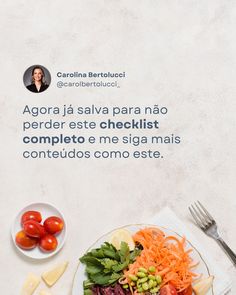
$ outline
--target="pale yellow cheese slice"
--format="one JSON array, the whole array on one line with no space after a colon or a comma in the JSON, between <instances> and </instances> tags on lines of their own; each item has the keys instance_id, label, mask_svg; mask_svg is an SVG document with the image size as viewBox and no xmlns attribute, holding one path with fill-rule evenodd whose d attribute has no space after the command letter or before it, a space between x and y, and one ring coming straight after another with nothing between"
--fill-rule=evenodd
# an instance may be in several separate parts
<instances>
[{"instance_id":1,"label":"pale yellow cheese slice","mask_svg":"<svg viewBox=\"0 0 236 295\"><path fill-rule=\"evenodd\" d=\"M61 276L62 276L66 269L68 265L68 262L64 262L59 265L58 265L52 269L43 273L42 276L42 278L49 287L53 286Z\"/></svg>"},{"instance_id":2,"label":"pale yellow cheese slice","mask_svg":"<svg viewBox=\"0 0 236 295\"><path fill-rule=\"evenodd\" d=\"M32 295L40 283L40 279L39 277L35 275L30 273L27 277L24 283L22 290L20 294L23 295Z\"/></svg>"},{"instance_id":3,"label":"pale yellow cheese slice","mask_svg":"<svg viewBox=\"0 0 236 295\"><path fill-rule=\"evenodd\" d=\"M212 276L210 276L210 277L202 279L197 283L193 286L193 290L196 295L206 295L209 290L211 287L212 286L214 277Z\"/></svg>"},{"instance_id":4,"label":"pale yellow cheese slice","mask_svg":"<svg viewBox=\"0 0 236 295\"><path fill-rule=\"evenodd\" d=\"M41 290L38 295L51 295L53 294L45 290Z\"/></svg>"}]
</instances>

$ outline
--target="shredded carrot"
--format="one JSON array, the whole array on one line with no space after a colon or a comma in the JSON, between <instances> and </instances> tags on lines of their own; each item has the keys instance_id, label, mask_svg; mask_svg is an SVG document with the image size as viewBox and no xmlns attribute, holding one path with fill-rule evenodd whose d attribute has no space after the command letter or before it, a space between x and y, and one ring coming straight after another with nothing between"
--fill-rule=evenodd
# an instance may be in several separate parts
<instances>
[{"instance_id":1,"label":"shredded carrot","mask_svg":"<svg viewBox=\"0 0 236 295\"><path fill-rule=\"evenodd\" d=\"M185 250L186 238L181 238L179 239L174 236L167 236L160 229L148 227L139 231L133 236L135 243L141 244L143 248L141 255L137 257L135 262L129 265L128 269L123 272L127 281L130 282L130 275L135 275L140 267L143 267L147 269L152 265L157 269L155 275L160 275L162 278L162 282L161 287L169 283L170 283L176 288L177 292L182 292L190 286L197 275L192 272L193 262L189 255L192 250Z\"/></svg>"}]
</instances>

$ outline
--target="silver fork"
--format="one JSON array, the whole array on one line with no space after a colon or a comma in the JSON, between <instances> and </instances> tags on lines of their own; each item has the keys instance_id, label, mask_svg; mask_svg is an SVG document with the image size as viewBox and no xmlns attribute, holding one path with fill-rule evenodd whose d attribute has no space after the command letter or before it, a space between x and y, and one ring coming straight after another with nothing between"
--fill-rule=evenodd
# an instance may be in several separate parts
<instances>
[{"instance_id":1,"label":"silver fork","mask_svg":"<svg viewBox=\"0 0 236 295\"><path fill-rule=\"evenodd\" d=\"M189 207L190 212L199 228L206 234L216 240L225 251L233 262L234 266L236 266L236 255L229 247L219 235L216 222L212 216L210 214L199 201L198 201Z\"/></svg>"}]
</instances>

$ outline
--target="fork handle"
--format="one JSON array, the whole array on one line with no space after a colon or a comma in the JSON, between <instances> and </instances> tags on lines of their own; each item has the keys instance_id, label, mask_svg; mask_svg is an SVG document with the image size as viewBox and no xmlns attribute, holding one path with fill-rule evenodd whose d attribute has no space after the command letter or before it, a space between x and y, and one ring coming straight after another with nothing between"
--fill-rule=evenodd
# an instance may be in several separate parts
<instances>
[{"instance_id":1,"label":"fork handle","mask_svg":"<svg viewBox=\"0 0 236 295\"><path fill-rule=\"evenodd\" d=\"M236 255L224 241L223 239L219 237L217 240L217 241L220 245L226 252L234 264L235 267L236 265Z\"/></svg>"}]
</instances>

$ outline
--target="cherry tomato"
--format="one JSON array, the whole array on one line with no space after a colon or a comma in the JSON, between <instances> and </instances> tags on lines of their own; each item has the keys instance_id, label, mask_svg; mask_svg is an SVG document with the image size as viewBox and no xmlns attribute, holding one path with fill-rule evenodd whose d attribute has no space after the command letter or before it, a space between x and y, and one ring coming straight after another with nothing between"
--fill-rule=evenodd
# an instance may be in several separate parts
<instances>
[{"instance_id":1,"label":"cherry tomato","mask_svg":"<svg viewBox=\"0 0 236 295\"><path fill-rule=\"evenodd\" d=\"M57 238L52 235L48 234L46 235L40 240L39 245L39 246L42 251L49 252L54 251L57 247L58 243Z\"/></svg>"},{"instance_id":2,"label":"cherry tomato","mask_svg":"<svg viewBox=\"0 0 236 295\"><path fill-rule=\"evenodd\" d=\"M28 211L24 213L21 218L21 223L23 226L24 222L25 222L29 220L33 220L39 223L42 221L42 217L40 212L36 211Z\"/></svg>"},{"instance_id":3,"label":"cherry tomato","mask_svg":"<svg viewBox=\"0 0 236 295\"><path fill-rule=\"evenodd\" d=\"M54 216L52 216L48 218L44 221L44 226L47 232L51 234L56 234L60 232L61 232L64 227L64 223L61 218Z\"/></svg>"},{"instance_id":4,"label":"cherry tomato","mask_svg":"<svg viewBox=\"0 0 236 295\"><path fill-rule=\"evenodd\" d=\"M23 228L26 234L27 235L31 237L37 238L41 238L46 235L46 232L44 227L39 223L33 220L29 220L25 222L24 221Z\"/></svg>"},{"instance_id":5,"label":"cherry tomato","mask_svg":"<svg viewBox=\"0 0 236 295\"><path fill-rule=\"evenodd\" d=\"M178 295L192 295L193 294L193 290L191 285L183 291L178 293Z\"/></svg>"},{"instance_id":6,"label":"cherry tomato","mask_svg":"<svg viewBox=\"0 0 236 295\"><path fill-rule=\"evenodd\" d=\"M177 292L174 286L170 284L168 284L161 288L160 293L160 295L177 295Z\"/></svg>"},{"instance_id":7,"label":"cherry tomato","mask_svg":"<svg viewBox=\"0 0 236 295\"><path fill-rule=\"evenodd\" d=\"M32 238L26 235L26 233L22 230L17 233L15 239L16 244L21 248L25 250L30 250L35 248L38 242L38 240L34 238Z\"/></svg>"}]
</instances>

